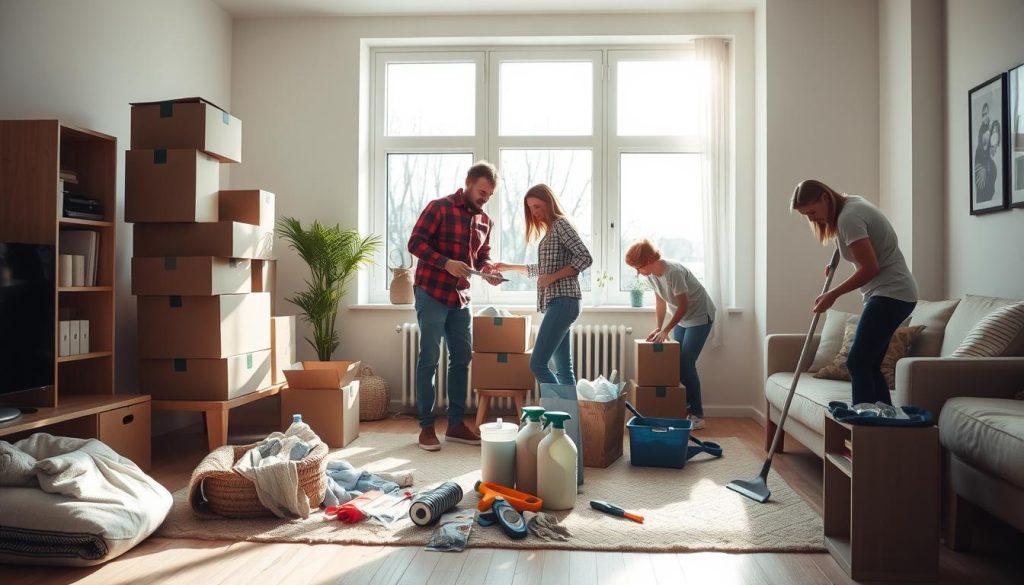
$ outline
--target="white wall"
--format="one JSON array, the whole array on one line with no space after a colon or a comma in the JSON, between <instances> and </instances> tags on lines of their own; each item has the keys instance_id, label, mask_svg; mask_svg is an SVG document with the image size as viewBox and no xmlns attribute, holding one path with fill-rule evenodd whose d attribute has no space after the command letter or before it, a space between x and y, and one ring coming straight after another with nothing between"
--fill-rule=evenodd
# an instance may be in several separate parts
<instances>
[{"instance_id":1,"label":"white wall","mask_svg":"<svg viewBox=\"0 0 1024 585\"><path fill-rule=\"evenodd\" d=\"M700 364L708 413L753 415L750 405L759 403L760 384L753 310L753 58L753 15L749 13L687 15L677 14L630 16L575 15L478 17L348 18L238 20L234 29L232 82L233 110L246 124L243 138L244 162L232 170L232 188L260 187L277 193L277 214L357 226L356 204L359 185L360 131L360 59L365 50L360 39L446 38L492 36L563 36L735 34L737 117L738 264L744 267L737 283L741 313L720 316L728 322L729 347L705 350ZM400 310L343 310L338 322L342 342L336 356L370 361L391 384L393 396L398 396L400 380L400 340L393 330L397 323L416 320L411 308ZM581 323L622 323L632 326L637 336L653 328L652 313L585 311ZM290 296L302 284L305 268L295 255L282 247L278 247L280 297ZM293 313L295 309L281 299L276 309L279 314ZM312 357L312 352L301 342L300 357Z\"/></svg>"},{"instance_id":2,"label":"white wall","mask_svg":"<svg viewBox=\"0 0 1024 585\"><path fill-rule=\"evenodd\" d=\"M979 216L969 216L968 121L968 90L1024 61L1024 35L1020 31L1024 18L1024 3L1017 0L948 0L947 5L946 33L947 37L946 118L948 132L946 209L949 238L948 249L948 293L952 297L968 294L995 295L1012 298L1024 298L1024 210L1017 209Z\"/></svg>"},{"instance_id":3,"label":"white wall","mask_svg":"<svg viewBox=\"0 0 1024 585\"><path fill-rule=\"evenodd\" d=\"M49 0L3 0L0 7L0 119L54 118L116 136L122 153L130 144L130 102L201 95L225 107L230 107L231 18L209 0L177 0L172 4L157 0L90 0L86 3ZM130 294L131 228L123 222L123 154L119 153L117 178L118 223L116 362L116 391L131 394L138 391L135 299Z\"/></svg>"}]
</instances>

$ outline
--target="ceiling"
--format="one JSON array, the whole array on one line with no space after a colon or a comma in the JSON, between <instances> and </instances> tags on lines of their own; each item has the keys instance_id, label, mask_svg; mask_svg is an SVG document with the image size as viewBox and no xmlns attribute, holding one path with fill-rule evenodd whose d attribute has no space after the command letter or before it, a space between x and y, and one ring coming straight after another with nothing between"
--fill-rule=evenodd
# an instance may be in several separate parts
<instances>
[{"instance_id":1,"label":"ceiling","mask_svg":"<svg viewBox=\"0 0 1024 585\"><path fill-rule=\"evenodd\" d=\"M566 13L683 12L700 11L729 12L753 10L759 0L390 0L212 0L235 18L301 17L306 16L437 15L469 14Z\"/></svg>"}]
</instances>

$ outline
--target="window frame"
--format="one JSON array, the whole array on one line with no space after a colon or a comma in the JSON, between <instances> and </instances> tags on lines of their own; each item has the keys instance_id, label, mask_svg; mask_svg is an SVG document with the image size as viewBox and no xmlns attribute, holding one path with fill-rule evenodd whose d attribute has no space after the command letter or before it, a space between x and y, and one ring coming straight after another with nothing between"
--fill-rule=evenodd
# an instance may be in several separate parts
<instances>
[{"instance_id":1,"label":"window frame","mask_svg":"<svg viewBox=\"0 0 1024 585\"><path fill-rule=\"evenodd\" d=\"M522 46L437 48L433 47L378 47L371 50L370 141L369 211L370 231L387 236L387 160L389 154L430 154L471 153L474 160L484 158L498 165L502 149L559 150L585 149L592 151L592 231L591 246L594 262L590 270L593 280L604 270L617 277L610 285L599 289L592 280L591 290L583 293L585 306L596 306L602 304L629 305L629 292L618 277L621 209L619 160L623 153L703 153L698 136L618 136L616 127L617 93L616 81L619 62L673 58L693 59L695 51L691 43L665 47L601 46L564 46L542 47ZM591 60L593 65L593 127L590 136L503 136L499 135L500 63L505 62ZM470 62L477 63L476 88L475 136L457 137L386 137L386 66L391 63ZM535 291L504 291L473 279L472 292L475 303L531 307L537 302ZM376 263L370 267L363 298L372 304L389 304L389 263L385 245L375 256ZM501 211L499 206L489 203L486 209L496 225L491 241L494 259L501 256ZM496 197L508 197L500 185ZM452 185L453 191L462 185Z\"/></svg>"}]
</instances>

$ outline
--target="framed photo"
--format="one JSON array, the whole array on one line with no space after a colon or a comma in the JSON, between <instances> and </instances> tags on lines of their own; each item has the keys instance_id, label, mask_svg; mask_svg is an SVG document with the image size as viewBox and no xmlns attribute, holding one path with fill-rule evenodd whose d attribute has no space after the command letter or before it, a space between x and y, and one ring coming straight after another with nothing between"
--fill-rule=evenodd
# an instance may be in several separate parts
<instances>
[{"instance_id":1,"label":"framed photo","mask_svg":"<svg viewBox=\"0 0 1024 585\"><path fill-rule=\"evenodd\" d=\"M1008 71L1008 110L1006 140L1008 156L1008 170L1010 186L1009 190L1010 207L1024 207L1024 63Z\"/></svg>"},{"instance_id":2,"label":"framed photo","mask_svg":"<svg viewBox=\"0 0 1024 585\"><path fill-rule=\"evenodd\" d=\"M1000 74L969 90L970 170L970 213L974 215L1007 209L1007 187L1005 131L1006 121L1006 74Z\"/></svg>"}]
</instances>

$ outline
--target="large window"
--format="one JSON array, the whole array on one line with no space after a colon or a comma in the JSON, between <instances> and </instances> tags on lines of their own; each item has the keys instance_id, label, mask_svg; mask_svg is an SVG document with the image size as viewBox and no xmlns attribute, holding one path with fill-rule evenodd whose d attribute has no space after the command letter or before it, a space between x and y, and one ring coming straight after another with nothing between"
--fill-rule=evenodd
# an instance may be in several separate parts
<instances>
[{"instance_id":1,"label":"large window","mask_svg":"<svg viewBox=\"0 0 1024 585\"><path fill-rule=\"evenodd\" d=\"M409 260L406 245L412 228L426 202L463 187L466 169L478 158L497 164L502 181L486 209L496 224L491 243L493 259L516 263L536 262L536 244L525 244L523 194L538 182L551 186L594 256L594 265L581 276L585 299L624 303L636 273L621 261L625 250L634 239L648 238L660 245L666 256L684 262L700 278L704 273L704 234L700 170L702 146L699 136L698 103L707 83L690 47L682 46L666 50L596 49L442 51L378 50L373 55L371 217L372 231L384 234L387 245L370 277L370 302L387 301L388 265ZM481 303L533 304L534 280L511 274L509 282L497 288L475 282L474 298Z\"/></svg>"}]
</instances>

